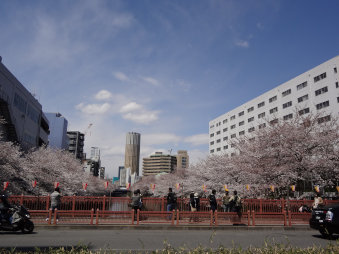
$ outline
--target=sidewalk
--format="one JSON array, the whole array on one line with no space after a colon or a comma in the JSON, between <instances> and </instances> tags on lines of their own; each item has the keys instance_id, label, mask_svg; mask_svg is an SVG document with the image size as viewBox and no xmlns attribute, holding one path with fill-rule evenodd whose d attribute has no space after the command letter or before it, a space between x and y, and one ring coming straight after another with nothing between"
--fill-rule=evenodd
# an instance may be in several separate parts
<instances>
[{"instance_id":1,"label":"sidewalk","mask_svg":"<svg viewBox=\"0 0 339 254\"><path fill-rule=\"evenodd\" d=\"M233 226L213 226L191 225L180 225L176 226L168 225L79 225L69 224L47 225L38 224L34 226L36 230L42 229L59 230L73 229L77 230L82 229L86 230L90 229L101 230L158 230L234 230L258 231L267 230L276 230L295 231L302 230L302 231L309 230L313 230L307 225L296 225L288 227L280 226L247 226L243 225Z\"/></svg>"}]
</instances>

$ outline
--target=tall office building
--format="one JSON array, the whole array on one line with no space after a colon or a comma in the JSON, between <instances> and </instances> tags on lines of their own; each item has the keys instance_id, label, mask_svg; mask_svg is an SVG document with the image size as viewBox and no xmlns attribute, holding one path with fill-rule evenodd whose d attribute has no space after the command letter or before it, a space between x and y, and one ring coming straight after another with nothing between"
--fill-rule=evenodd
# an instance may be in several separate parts
<instances>
[{"instance_id":1,"label":"tall office building","mask_svg":"<svg viewBox=\"0 0 339 254\"><path fill-rule=\"evenodd\" d=\"M49 146L55 148L66 150L68 149L68 145L69 141L67 134L67 130L68 122L60 113L45 113L46 116L49 122L50 131L49 140Z\"/></svg>"},{"instance_id":2,"label":"tall office building","mask_svg":"<svg viewBox=\"0 0 339 254\"><path fill-rule=\"evenodd\" d=\"M178 157L167 154L163 154L162 152L154 152L156 153L147 158L143 158L143 176L156 175L162 173L170 173L174 171L177 164L177 158Z\"/></svg>"},{"instance_id":3,"label":"tall office building","mask_svg":"<svg viewBox=\"0 0 339 254\"><path fill-rule=\"evenodd\" d=\"M100 161L100 149L97 147L91 147L91 154L90 159L96 161Z\"/></svg>"},{"instance_id":4,"label":"tall office building","mask_svg":"<svg viewBox=\"0 0 339 254\"><path fill-rule=\"evenodd\" d=\"M81 160L86 159L83 152L84 142L84 134L78 131L68 131L67 133L69 140L69 146L68 148L69 152L73 153L77 159Z\"/></svg>"},{"instance_id":5,"label":"tall office building","mask_svg":"<svg viewBox=\"0 0 339 254\"><path fill-rule=\"evenodd\" d=\"M43 145L48 143L49 127L48 121L42 110L42 106L38 101L16 78L6 67L2 62L2 59L0 55L0 118L4 119L6 123L2 124L0 127L3 133L3 139L9 141L15 142L20 144L21 148L25 150Z\"/></svg>"},{"instance_id":6,"label":"tall office building","mask_svg":"<svg viewBox=\"0 0 339 254\"><path fill-rule=\"evenodd\" d=\"M139 171L140 151L140 134L138 133L132 132L128 132L126 135L125 157L125 161L124 165L125 169L130 168L131 170L131 174L136 174L136 176L139 176Z\"/></svg>"},{"instance_id":7,"label":"tall office building","mask_svg":"<svg viewBox=\"0 0 339 254\"><path fill-rule=\"evenodd\" d=\"M187 169L189 166L189 158L188 154L186 150L178 150L176 157L177 159L177 168L180 169Z\"/></svg>"},{"instance_id":8,"label":"tall office building","mask_svg":"<svg viewBox=\"0 0 339 254\"><path fill-rule=\"evenodd\" d=\"M297 114L302 115L322 113L322 117L318 119L318 123L330 120L333 116L338 117L339 113L339 86L338 81L339 55L306 72L290 80L230 111L216 118L209 122L209 154L220 154L225 153L231 155L236 151L227 143L230 139L249 134L258 129L264 128L268 122L273 123L278 121L291 119Z\"/></svg>"}]
</instances>

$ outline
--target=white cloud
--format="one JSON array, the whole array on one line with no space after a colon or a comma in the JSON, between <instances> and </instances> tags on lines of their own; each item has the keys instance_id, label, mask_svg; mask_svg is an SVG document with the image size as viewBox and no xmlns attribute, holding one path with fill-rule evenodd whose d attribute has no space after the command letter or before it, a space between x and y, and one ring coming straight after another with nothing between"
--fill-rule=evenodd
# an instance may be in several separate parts
<instances>
[{"instance_id":1,"label":"white cloud","mask_svg":"<svg viewBox=\"0 0 339 254\"><path fill-rule=\"evenodd\" d=\"M123 118L134 122L144 124L148 124L158 119L158 112L156 111L146 111L142 112L138 112L132 113L130 112L122 115Z\"/></svg>"},{"instance_id":2,"label":"white cloud","mask_svg":"<svg viewBox=\"0 0 339 254\"><path fill-rule=\"evenodd\" d=\"M112 96L112 95L109 91L105 90L102 90L98 92L95 96L96 99L99 100L106 100L111 98Z\"/></svg>"},{"instance_id":3,"label":"white cloud","mask_svg":"<svg viewBox=\"0 0 339 254\"><path fill-rule=\"evenodd\" d=\"M174 134L168 133L158 133L156 134L146 134L142 136L142 143L146 145L155 145L171 143L174 144L180 142L181 138L178 136Z\"/></svg>"},{"instance_id":4,"label":"white cloud","mask_svg":"<svg viewBox=\"0 0 339 254\"><path fill-rule=\"evenodd\" d=\"M189 150L188 153L189 157L189 161L190 165L195 164L202 160L206 159L209 154L208 155L208 151L194 150Z\"/></svg>"},{"instance_id":5,"label":"white cloud","mask_svg":"<svg viewBox=\"0 0 339 254\"><path fill-rule=\"evenodd\" d=\"M86 105L83 103L79 103L81 104L76 105L76 109L77 109L86 114L103 114L107 112L110 108L111 107L109 103L99 104L90 104Z\"/></svg>"},{"instance_id":6,"label":"white cloud","mask_svg":"<svg viewBox=\"0 0 339 254\"><path fill-rule=\"evenodd\" d=\"M187 143L191 143L191 144L196 146L201 145L208 144L209 139L208 134L199 134L191 136L185 138L184 141Z\"/></svg>"},{"instance_id":7,"label":"white cloud","mask_svg":"<svg viewBox=\"0 0 339 254\"><path fill-rule=\"evenodd\" d=\"M123 73L121 72L115 72L112 74L116 77L115 78L121 81L129 81L129 77Z\"/></svg>"},{"instance_id":8,"label":"white cloud","mask_svg":"<svg viewBox=\"0 0 339 254\"><path fill-rule=\"evenodd\" d=\"M144 107L142 105L138 104L135 102L131 102L121 107L120 112L123 113L134 111L140 110Z\"/></svg>"},{"instance_id":9,"label":"white cloud","mask_svg":"<svg viewBox=\"0 0 339 254\"><path fill-rule=\"evenodd\" d=\"M249 42L244 40L237 40L235 43L236 46L244 48L248 48L249 46Z\"/></svg>"},{"instance_id":10,"label":"white cloud","mask_svg":"<svg viewBox=\"0 0 339 254\"><path fill-rule=\"evenodd\" d=\"M142 77L143 80L148 83L152 85L157 86L159 85L159 81L151 77Z\"/></svg>"}]
</instances>

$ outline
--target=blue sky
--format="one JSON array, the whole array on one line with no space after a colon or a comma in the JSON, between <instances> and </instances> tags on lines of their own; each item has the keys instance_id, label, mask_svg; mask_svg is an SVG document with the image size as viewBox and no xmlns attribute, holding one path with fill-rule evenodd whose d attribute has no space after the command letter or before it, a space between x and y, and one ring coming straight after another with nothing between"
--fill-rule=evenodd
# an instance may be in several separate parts
<instances>
[{"instance_id":1,"label":"blue sky","mask_svg":"<svg viewBox=\"0 0 339 254\"><path fill-rule=\"evenodd\" d=\"M3 62L28 90L35 93L45 112L61 112L68 120L70 130L85 131L89 124L94 123L86 137L85 148L88 154L91 146L101 147L103 165L110 176L117 175L117 168L124 163L125 133L131 131L141 133L141 157L147 156L156 151L163 151L185 149L189 151L192 163L202 159L208 154L208 122L218 116L339 54L338 1L287 0L279 1L264 0L204 1L195 0L175 1L138 0L110 1L80 0L56 1L0 0L0 54L3 58Z\"/></svg>"}]
</instances>

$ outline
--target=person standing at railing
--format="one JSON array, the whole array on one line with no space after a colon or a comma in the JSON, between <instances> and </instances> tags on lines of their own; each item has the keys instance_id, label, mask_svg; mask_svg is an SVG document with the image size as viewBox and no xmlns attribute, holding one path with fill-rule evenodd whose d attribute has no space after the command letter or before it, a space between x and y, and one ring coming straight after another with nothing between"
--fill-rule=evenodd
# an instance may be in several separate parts
<instances>
[{"instance_id":1,"label":"person standing at railing","mask_svg":"<svg viewBox=\"0 0 339 254\"><path fill-rule=\"evenodd\" d=\"M315 198L314 199L314 203L313 201L312 208L314 209L321 208L323 205L323 200L319 193L317 193Z\"/></svg>"},{"instance_id":2,"label":"person standing at railing","mask_svg":"<svg viewBox=\"0 0 339 254\"><path fill-rule=\"evenodd\" d=\"M61 188L57 187L53 190L55 191L50 195L51 203L52 214L54 213L55 209L59 210L60 209L61 201L61 196L60 189ZM57 213L57 222L59 219L59 217ZM49 218L45 219L48 221Z\"/></svg>"},{"instance_id":3,"label":"person standing at railing","mask_svg":"<svg viewBox=\"0 0 339 254\"><path fill-rule=\"evenodd\" d=\"M176 209L177 199L176 194L173 192L172 188L169 188L169 191L167 197L167 211L172 211Z\"/></svg>"},{"instance_id":4,"label":"person standing at railing","mask_svg":"<svg viewBox=\"0 0 339 254\"><path fill-rule=\"evenodd\" d=\"M222 198L224 212L228 212L232 211L230 209L230 198L231 198L229 194L229 191L227 190L225 190L225 193L223 197Z\"/></svg>"},{"instance_id":5,"label":"person standing at railing","mask_svg":"<svg viewBox=\"0 0 339 254\"><path fill-rule=\"evenodd\" d=\"M238 194L236 190L235 190L229 201L230 205L231 212L236 212L238 215L239 219L241 218L242 214L242 202L241 198Z\"/></svg>"}]
</instances>

